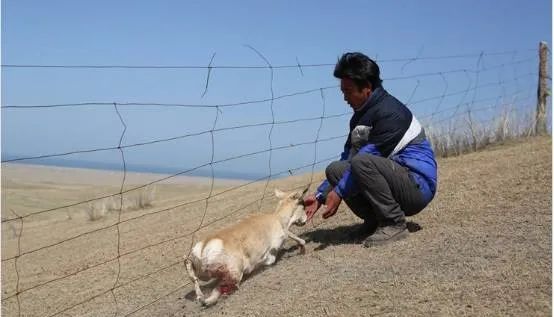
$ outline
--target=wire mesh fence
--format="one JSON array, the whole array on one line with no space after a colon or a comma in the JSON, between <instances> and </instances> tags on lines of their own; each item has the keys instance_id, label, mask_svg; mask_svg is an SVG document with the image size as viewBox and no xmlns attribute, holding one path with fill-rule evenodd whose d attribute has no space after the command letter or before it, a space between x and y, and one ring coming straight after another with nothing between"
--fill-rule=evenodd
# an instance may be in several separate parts
<instances>
[{"instance_id":1,"label":"wire mesh fence","mask_svg":"<svg viewBox=\"0 0 554 317\"><path fill-rule=\"evenodd\" d=\"M3 286L2 299L3 313L8 316L109 315L149 315L151 310L185 292L188 285L182 266L182 259L199 235L249 213L271 209L275 201L270 194L274 186L290 191L317 185L323 180L322 169L337 158L348 135L348 122L352 111L345 110L338 86L330 83L333 63L318 63L274 65L256 49L248 47L264 64L240 66L215 65L217 54L213 54L207 66L168 65L3 65L3 75L20 80L21 72L56 72L69 77L75 72L96 78L98 72L113 72L126 80L142 72L189 72L196 89L189 90L191 103L160 101L85 101L42 103L14 103L4 100L1 108L3 120L2 245ZM437 153L444 156L477 149L490 143L533 133L534 125L538 69L538 59L535 48L517 51L389 59L375 58L382 70L384 88L405 103L421 121ZM66 165L79 161L81 167L92 166L112 170L101 181L92 177L87 182L57 183L59 176L54 173L47 188L36 188L9 179L11 169L19 163ZM147 170L145 163L154 161L164 168L146 178L132 179L137 171ZM18 144L36 144L36 149L18 148ZM7 155L10 151L30 153L26 155ZM230 176L229 171L240 171L239 177ZM124 88L134 92L141 87ZM245 94L247 98L230 100ZM182 177L203 176L195 179Z\"/></svg>"}]
</instances>

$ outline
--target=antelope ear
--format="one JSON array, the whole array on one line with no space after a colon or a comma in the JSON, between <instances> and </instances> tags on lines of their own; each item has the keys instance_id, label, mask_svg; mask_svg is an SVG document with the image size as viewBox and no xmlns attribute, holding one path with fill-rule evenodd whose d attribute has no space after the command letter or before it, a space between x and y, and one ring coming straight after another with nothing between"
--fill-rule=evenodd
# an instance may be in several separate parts
<instances>
[{"instance_id":1,"label":"antelope ear","mask_svg":"<svg viewBox=\"0 0 554 317\"><path fill-rule=\"evenodd\" d=\"M301 192L300 191L294 192L291 196L292 199L296 199L302 202L304 201L303 198L304 196L307 192L309 188L309 186Z\"/></svg>"},{"instance_id":2,"label":"antelope ear","mask_svg":"<svg viewBox=\"0 0 554 317\"><path fill-rule=\"evenodd\" d=\"M286 197L286 194L280 190L279 189L275 189L275 196L280 199L282 199Z\"/></svg>"}]
</instances>

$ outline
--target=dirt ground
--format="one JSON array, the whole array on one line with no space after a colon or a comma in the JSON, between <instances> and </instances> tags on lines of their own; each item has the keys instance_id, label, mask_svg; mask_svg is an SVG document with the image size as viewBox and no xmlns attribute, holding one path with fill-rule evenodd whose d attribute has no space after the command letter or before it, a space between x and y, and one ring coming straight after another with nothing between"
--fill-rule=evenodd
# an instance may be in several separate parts
<instances>
[{"instance_id":1,"label":"dirt ground","mask_svg":"<svg viewBox=\"0 0 554 317\"><path fill-rule=\"evenodd\" d=\"M266 186L266 182L250 183L217 180L209 199L210 180L183 177L156 183L152 206L139 209L112 210L99 220L91 221L86 214L87 203L50 211L45 210L119 192L122 180L121 173L38 167L10 164L2 165L2 220L15 219L2 222L2 316L11 316L253 316L550 316L552 304L552 147L550 138L533 138L493 147L477 153L439 160L439 188L435 200L421 213L409 219L421 225L423 230L410 234L408 239L381 247L368 249L347 239L345 234L360 222L342 204L337 215L324 222L318 214L311 225L292 229L308 241L306 254L301 255L290 241L275 264L246 278L238 291L220 300L214 307L202 308L194 299L194 293L184 270L182 257L190 248L191 240L260 210L258 202ZM282 189L299 188L310 182L312 175L303 175L269 182L261 210L272 210L276 202L269 193L275 186ZM155 179L160 176L129 173L123 188L128 189ZM124 194L124 200L139 194L137 190ZM314 180L322 178L322 173L313 176Z\"/></svg>"}]
</instances>

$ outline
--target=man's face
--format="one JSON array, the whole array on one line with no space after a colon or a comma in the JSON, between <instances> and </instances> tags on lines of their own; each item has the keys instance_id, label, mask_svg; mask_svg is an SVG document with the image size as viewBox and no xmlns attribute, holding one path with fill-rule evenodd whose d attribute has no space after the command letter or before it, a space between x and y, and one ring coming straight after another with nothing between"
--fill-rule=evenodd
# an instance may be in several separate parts
<instances>
[{"instance_id":1,"label":"man's face","mask_svg":"<svg viewBox=\"0 0 554 317\"><path fill-rule=\"evenodd\" d=\"M361 108L365 102L369 97L371 93L371 88L367 87L361 88L361 89L356 85L354 81L348 78L341 78L341 90L344 96L344 100L355 110L357 110Z\"/></svg>"}]
</instances>

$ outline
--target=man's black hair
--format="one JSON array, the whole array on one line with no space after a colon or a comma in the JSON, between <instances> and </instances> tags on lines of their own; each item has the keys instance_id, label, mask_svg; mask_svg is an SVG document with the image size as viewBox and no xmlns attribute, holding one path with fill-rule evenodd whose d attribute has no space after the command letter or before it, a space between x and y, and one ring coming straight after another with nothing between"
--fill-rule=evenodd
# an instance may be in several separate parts
<instances>
[{"instance_id":1,"label":"man's black hair","mask_svg":"<svg viewBox=\"0 0 554 317\"><path fill-rule=\"evenodd\" d=\"M378 66L375 61L363 54L358 52L350 52L342 55L342 56L337 63L334 72L334 76L339 79L348 78L354 81L359 88L363 88L369 86L370 83L372 90L381 86L382 81L380 78L380 71Z\"/></svg>"}]
</instances>

